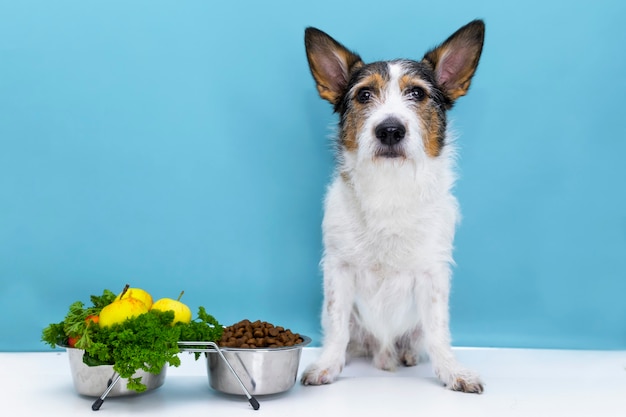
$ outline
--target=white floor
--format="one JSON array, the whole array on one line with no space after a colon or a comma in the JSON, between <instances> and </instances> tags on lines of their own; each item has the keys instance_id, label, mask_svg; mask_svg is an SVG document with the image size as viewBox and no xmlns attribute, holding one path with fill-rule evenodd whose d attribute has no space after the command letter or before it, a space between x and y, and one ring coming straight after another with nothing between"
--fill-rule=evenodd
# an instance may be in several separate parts
<instances>
[{"instance_id":1,"label":"white floor","mask_svg":"<svg viewBox=\"0 0 626 417\"><path fill-rule=\"evenodd\" d=\"M338 381L330 385L318 387L305 387L297 383L288 393L258 398L261 408L255 412L244 397L219 394L209 387L204 358L195 361L192 354L182 353L182 366L170 368L164 385L155 391L131 397L107 398L97 414L121 416L133 415L168 416L287 416L291 417L322 416L456 416L505 417L509 416L556 417L626 417L626 351L613 352L495 349L456 349L459 360L480 372L486 383L485 393L481 395L456 393L444 389L435 379L428 363L412 368L403 368L394 373L375 370L367 362L357 361L349 364ZM4 416L68 416L93 415L91 408L94 399L77 395L73 389L66 352L41 353L0 353L0 398ZM304 348L299 372L319 354L318 348Z\"/></svg>"}]
</instances>

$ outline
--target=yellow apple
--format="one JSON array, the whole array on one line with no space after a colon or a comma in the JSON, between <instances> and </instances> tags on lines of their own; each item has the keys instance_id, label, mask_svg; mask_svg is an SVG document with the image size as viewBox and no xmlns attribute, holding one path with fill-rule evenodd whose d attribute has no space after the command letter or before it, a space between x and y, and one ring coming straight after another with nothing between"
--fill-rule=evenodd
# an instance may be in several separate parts
<instances>
[{"instance_id":1,"label":"yellow apple","mask_svg":"<svg viewBox=\"0 0 626 417\"><path fill-rule=\"evenodd\" d=\"M124 298L114 301L102 309L99 316L99 322L100 327L108 327L114 324L124 322L126 319L138 316L138 315L149 312L149 309L143 301L132 297L128 298L124 297Z\"/></svg>"},{"instance_id":2,"label":"yellow apple","mask_svg":"<svg viewBox=\"0 0 626 417\"><path fill-rule=\"evenodd\" d=\"M125 291L124 291L117 296L115 300L118 300L122 298L134 298L139 300L145 303L149 310L153 303L153 299L151 295L146 291L140 288L129 288Z\"/></svg>"},{"instance_id":3,"label":"yellow apple","mask_svg":"<svg viewBox=\"0 0 626 417\"><path fill-rule=\"evenodd\" d=\"M167 311L174 311L174 319L172 325L178 322L185 323L190 323L192 316L190 308L179 300L183 295L182 291L181 294L177 300L169 298L163 298L156 301L152 306L152 310Z\"/></svg>"}]
</instances>

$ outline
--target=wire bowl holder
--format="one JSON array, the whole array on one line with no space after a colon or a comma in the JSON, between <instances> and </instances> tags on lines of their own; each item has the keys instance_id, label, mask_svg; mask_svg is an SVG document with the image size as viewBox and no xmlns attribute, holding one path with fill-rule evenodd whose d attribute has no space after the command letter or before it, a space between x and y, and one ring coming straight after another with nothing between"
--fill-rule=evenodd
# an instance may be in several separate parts
<instances>
[{"instance_id":1,"label":"wire bowl holder","mask_svg":"<svg viewBox=\"0 0 626 417\"><path fill-rule=\"evenodd\" d=\"M181 341L177 343L181 352L204 353L217 352L237 381L241 388L242 392L246 397L254 410L259 410L260 405L257 399L253 396L252 396L239 377L216 343L204 341ZM107 387L100 397L92 404L92 410L95 411L99 410L107 396L120 379L121 378L119 374L115 373L113 377L111 378Z\"/></svg>"}]
</instances>

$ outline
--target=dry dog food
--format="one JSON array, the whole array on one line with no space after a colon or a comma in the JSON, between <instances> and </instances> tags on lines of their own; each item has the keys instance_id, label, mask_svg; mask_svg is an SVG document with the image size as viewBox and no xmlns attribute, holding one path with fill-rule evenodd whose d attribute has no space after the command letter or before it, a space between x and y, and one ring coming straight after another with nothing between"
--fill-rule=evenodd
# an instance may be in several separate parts
<instances>
[{"instance_id":1,"label":"dry dog food","mask_svg":"<svg viewBox=\"0 0 626 417\"><path fill-rule=\"evenodd\" d=\"M270 348L290 346L296 345L303 342L302 338L299 334L290 332L292 331L279 326L275 326L270 323L258 320L253 322L246 319L225 328L221 339L218 344L222 347L247 348Z\"/></svg>"}]
</instances>

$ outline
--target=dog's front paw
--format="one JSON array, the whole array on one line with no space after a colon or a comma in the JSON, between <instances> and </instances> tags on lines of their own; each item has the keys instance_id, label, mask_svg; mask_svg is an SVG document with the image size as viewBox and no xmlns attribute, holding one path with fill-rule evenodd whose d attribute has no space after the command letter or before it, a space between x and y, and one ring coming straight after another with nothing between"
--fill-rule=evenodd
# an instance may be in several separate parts
<instances>
[{"instance_id":1,"label":"dog's front paw","mask_svg":"<svg viewBox=\"0 0 626 417\"><path fill-rule=\"evenodd\" d=\"M339 375L342 369L342 365L336 365L312 364L302 373L301 382L304 385L320 385L332 383Z\"/></svg>"},{"instance_id":2,"label":"dog's front paw","mask_svg":"<svg viewBox=\"0 0 626 417\"><path fill-rule=\"evenodd\" d=\"M471 371L467 370L458 370L444 375L440 374L440 378L444 383L448 389L461 392L470 393L482 394L484 390L484 384L478 375Z\"/></svg>"},{"instance_id":3,"label":"dog's front paw","mask_svg":"<svg viewBox=\"0 0 626 417\"><path fill-rule=\"evenodd\" d=\"M392 372L396 370L398 362L396 356L387 350L384 351L380 351L373 355L373 363L376 368L383 370Z\"/></svg>"}]
</instances>

